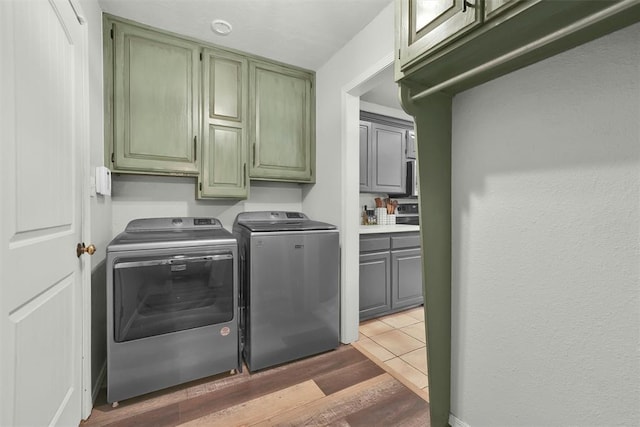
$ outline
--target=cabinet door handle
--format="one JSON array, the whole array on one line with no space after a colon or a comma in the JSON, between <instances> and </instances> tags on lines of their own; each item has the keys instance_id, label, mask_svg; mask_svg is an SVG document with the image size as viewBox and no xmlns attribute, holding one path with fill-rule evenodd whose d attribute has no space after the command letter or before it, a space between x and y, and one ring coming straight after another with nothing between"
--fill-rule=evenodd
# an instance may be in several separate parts
<instances>
[{"instance_id":1,"label":"cabinet door handle","mask_svg":"<svg viewBox=\"0 0 640 427\"><path fill-rule=\"evenodd\" d=\"M256 162L255 154L256 148L256 144L254 141L252 148L252 163L255 168Z\"/></svg>"},{"instance_id":2,"label":"cabinet door handle","mask_svg":"<svg viewBox=\"0 0 640 427\"><path fill-rule=\"evenodd\" d=\"M193 153L194 161L198 160L197 159L197 136L194 136L194 144Z\"/></svg>"},{"instance_id":3,"label":"cabinet door handle","mask_svg":"<svg viewBox=\"0 0 640 427\"><path fill-rule=\"evenodd\" d=\"M246 188L246 178L247 174L246 169L246 163L244 163L243 168L243 187Z\"/></svg>"},{"instance_id":4,"label":"cabinet door handle","mask_svg":"<svg viewBox=\"0 0 640 427\"><path fill-rule=\"evenodd\" d=\"M475 6L474 4L469 2L470 1L464 0L463 1L463 12L466 12L468 7L470 8L474 8Z\"/></svg>"}]
</instances>

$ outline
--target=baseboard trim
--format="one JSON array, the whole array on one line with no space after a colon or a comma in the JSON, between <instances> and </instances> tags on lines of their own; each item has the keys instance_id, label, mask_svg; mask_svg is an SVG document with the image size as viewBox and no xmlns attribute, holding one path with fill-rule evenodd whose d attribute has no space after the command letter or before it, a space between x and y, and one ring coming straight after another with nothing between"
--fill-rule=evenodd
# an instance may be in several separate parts
<instances>
[{"instance_id":1,"label":"baseboard trim","mask_svg":"<svg viewBox=\"0 0 640 427\"><path fill-rule=\"evenodd\" d=\"M92 392L92 402L95 403L97 397L106 376L106 370L107 364L105 359L101 368Z\"/></svg>"},{"instance_id":2,"label":"baseboard trim","mask_svg":"<svg viewBox=\"0 0 640 427\"><path fill-rule=\"evenodd\" d=\"M470 427L470 425L459 419L451 413L449 416L449 425L452 427Z\"/></svg>"}]
</instances>

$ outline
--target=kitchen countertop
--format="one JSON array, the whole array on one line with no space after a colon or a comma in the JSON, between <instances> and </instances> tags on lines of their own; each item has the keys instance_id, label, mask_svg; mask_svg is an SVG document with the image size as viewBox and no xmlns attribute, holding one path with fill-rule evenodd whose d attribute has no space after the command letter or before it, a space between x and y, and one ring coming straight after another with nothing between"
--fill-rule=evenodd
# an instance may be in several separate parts
<instances>
[{"instance_id":1,"label":"kitchen countertop","mask_svg":"<svg viewBox=\"0 0 640 427\"><path fill-rule=\"evenodd\" d=\"M399 224L395 225L374 225L360 226L359 231L360 234L390 233L405 232L412 232L419 231L420 229L419 225L414 225Z\"/></svg>"}]
</instances>

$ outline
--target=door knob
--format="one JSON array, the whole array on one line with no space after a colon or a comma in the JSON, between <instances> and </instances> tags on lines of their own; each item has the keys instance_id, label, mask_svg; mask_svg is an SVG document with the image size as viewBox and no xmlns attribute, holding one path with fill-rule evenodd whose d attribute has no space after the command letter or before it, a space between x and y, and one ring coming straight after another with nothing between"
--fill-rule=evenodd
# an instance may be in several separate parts
<instances>
[{"instance_id":1,"label":"door knob","mask_svg":"<svg viewBox=\"0 0 640 427\"><path fill-rule=\"evenodd\" d=\"M92 256L96 251L96 249L95 245L91 244L87 247L86 248L84 243L78 243L76 249L77 256L80 257L82 254L87 253Z\"/></svg>"}]
</instances>

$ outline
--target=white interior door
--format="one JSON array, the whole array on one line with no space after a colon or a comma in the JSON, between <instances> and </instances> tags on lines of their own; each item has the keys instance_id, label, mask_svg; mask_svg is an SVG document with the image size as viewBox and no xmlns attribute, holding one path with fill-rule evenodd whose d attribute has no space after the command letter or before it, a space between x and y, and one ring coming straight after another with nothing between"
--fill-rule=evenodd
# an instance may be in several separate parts
<instances>
[{"instance_id":1,"label":"white interior door","mask_svg":"<svg viewBox=\"0 0 640 427\"><path fill-rule=\"evenodd\" d=\"M82 288L82 259L75 255L76 244L81 241L82 221L82 169L86 136L86 98L84 62L86 36L68 0L1 0L0 5L0 134L1 138L0 171L0 198L2 205L0 221L0 422L2 426L78 425L81 416L83 299Z\"/></svg>"}]
</instances>

